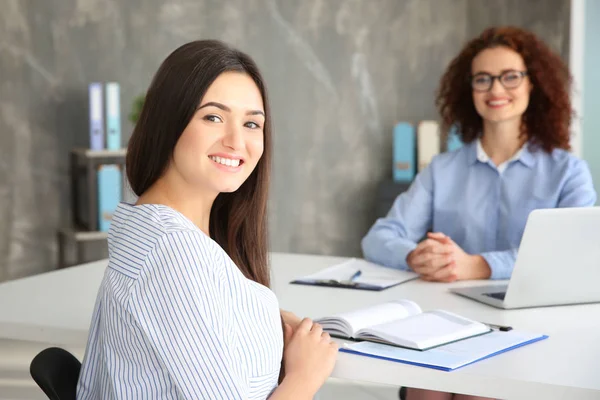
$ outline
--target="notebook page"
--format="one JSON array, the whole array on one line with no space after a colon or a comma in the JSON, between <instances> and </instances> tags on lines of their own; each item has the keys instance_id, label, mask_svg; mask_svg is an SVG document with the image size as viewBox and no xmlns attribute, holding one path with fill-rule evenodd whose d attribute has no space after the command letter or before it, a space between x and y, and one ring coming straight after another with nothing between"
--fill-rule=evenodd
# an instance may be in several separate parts
<instances>
[{"instance_id":1,"label":"notebook page","mask_svg":"<svg viewBox=\"0 0 600 400\"><path fill-rule=\"evenodd\" d=\"M357 270L361 270L362 274L354 282L368 284L376 286L385 286L391 284L399 283L418 278L419 275L411 271L405 271L381 266L362 259L354 259L351 263L347 264Z\"/></svg>"},{"instance_id":2,"label":"notebook page","mask_svg":"<svg viewBox=\"0 0 600 400\"><path fill-rule=\"evenodd\" d=\"M312 282L318 280L327 280L346 281L352 278L355 273L360 270L362 274L353 282L382 287L386 287L414 279L418 278L418 274L408 271L403 271L385 267L360 259L353 258L339 264L334 265L312 274L297 279L297 281L304 282Z\"/></svg>"},{"instance_id":3,"label":"notebook page","mask_svg":"<svg viewBox=\"0 0 600 400\"><path fill-rule=\"evenodd\" d=\"M319 323L323 322L324 329L326 326L326 321L331 320L344 320L351 329L352 334L360 330L369 326L385 323L394 320L405 318L414 315L418 314L422 311L417 304L408 300L399 300L396 301L384 303L347 312L335 314L332 317L315 320Z\"/></svg>"},{"instance_id":4,"label":"notebook page","mask_svg":"<svg viewBox=\"0 0 600 400\"><path fill-rule=\"evenodd\" d=\"M331 279L336 280L345 280L350 279L357 270L357 269L352 267L348 261L344 263L338 264L324 269L313 274L302 277L297 280L302 281L327 280Z\"/></svg>"},{"instance_id":5,"label":"notebook page","mask_svg":"<svg viewBox=\"0 0 600 400\"><path fill-rule=\"evenodd\" d=\"M489 328L483 324L457 315L446 311L438 310L419 314L403 320L393 321L367 328L363 331L365 338L374 336L399 345L419 348L423 349L481 333L488 332Z\"/></svg>"}]
</instances>

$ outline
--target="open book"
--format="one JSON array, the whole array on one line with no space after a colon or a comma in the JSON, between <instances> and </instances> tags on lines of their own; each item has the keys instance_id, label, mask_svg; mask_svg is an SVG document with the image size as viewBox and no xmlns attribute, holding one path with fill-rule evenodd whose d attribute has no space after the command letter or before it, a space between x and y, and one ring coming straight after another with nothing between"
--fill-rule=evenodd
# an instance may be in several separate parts
<instances>
[{"instance_id":1,"label":"open book","mask_svg":"<svg viewBox=\"0 0 600 400\"><path fill-rule=\"evenodd\" d=\"M331 335L336 337L377 342L418 350L424 350L467 338L490 332L490 327L482 323L468 319L447 311L439 310L423 312L417 304L408 300L399 300L380 304L315 320Z\"/></svg>"}]
</instances>

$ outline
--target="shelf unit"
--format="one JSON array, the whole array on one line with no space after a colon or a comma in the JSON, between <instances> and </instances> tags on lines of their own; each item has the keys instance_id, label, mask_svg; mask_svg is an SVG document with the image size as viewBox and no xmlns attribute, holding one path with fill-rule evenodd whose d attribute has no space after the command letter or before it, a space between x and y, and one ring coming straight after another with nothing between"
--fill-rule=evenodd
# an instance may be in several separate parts
<instances>
[{"instance_id":1,"label":"shelf unit","mask_svg":"<svg viewBox=\"0 0 600 400\"><path fill-rule=\"evenodd\" d=\"M126 149L108 150L92 150L85 148L76 148L71 150L69 167L71 198L71 225L58 230L57 234L58 248L58 269L67 267L66 257L67 247L71 242L76 245L76 259L75 264L79 264L85 261L84 247L85 243L106 241L107 233L98 230L99 224L98 199L98 187L97 172L99 167L106 164L119 165L124 172L125 165ZM124 175L121 184L125 188Z\"/></svg>"}]
</instances>

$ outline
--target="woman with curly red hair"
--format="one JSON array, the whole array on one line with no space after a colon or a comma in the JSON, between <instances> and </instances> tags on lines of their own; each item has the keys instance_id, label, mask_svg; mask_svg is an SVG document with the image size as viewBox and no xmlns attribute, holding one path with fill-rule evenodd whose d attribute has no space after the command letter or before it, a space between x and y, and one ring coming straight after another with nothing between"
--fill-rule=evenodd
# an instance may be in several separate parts
<instances>
[{"instance_id":1,"label":"woman with curly red hair","mask_svg":"<svg viewBox=\"0 0 600 400\"><path fill-rule=\"evenodd\" d=\"M443 131L447 132L451 126L456 126L464 146L458 150L438 155L416 178L409 190L398 197L386 218L379 218L361 242L365 259L394 268L414 270L425 280L446 282L470 279L505 279L510 277L527 218L531 211L540 208L593 206L597 197L587 164L570 153L569 130L572 112L569 93L571 81L568 69L564 62L531 32L512 27L489 28L467 44L448 67L442 78L436 102L441 114ZM406 392L406 400L427 399L473 399L477 397L409 388Z\"/></svg>"},{"instance_id":2,"label":"woman with curly red hair","mask_svg":"<svg viewBox=\"0 0 600 400\"><path fill-rule=\"evenodd\" d=\"M569 93L571 80L566 64L532 33L512 26L486 29L480 36L470 41L450 64L442 78L437 100L444 132L456 125L464 146L458 150L437 155L428 167L418 175L408 191L398 197L386 218L379 218L361 242L365 259L394 268L414 270L425 280L446 282L470 279L505 279L510 277L528 215L533 209L544 208L593 206L597 198L587 164L569 153L569 127L572 113ZM407 400L427 399L474 398L468 396L408 388Z\"/></svg>"},{"instance_id":3,"label":"woman with curly red hair","mask_svg":"<svg viewBox=\"0 0 600 400\"><path fill-rule=\"evenodd\" d=\"M378 220L361 242L366 259L394 268L414 270L426 280L447 282L468 279L505 279L510 277L518 248L529 212L539 208L594 206L596 195L587 164L569 153L571 111L569 71L564 62L532 33L515 27L499 27L485 30L480 36L470 41L448 67L442 78L437 100L444 131L455 125L464 144L461 149L436 156L428 167L418 175L408 191L398 197L387 217Z\"/></svg>"}]
</instances>

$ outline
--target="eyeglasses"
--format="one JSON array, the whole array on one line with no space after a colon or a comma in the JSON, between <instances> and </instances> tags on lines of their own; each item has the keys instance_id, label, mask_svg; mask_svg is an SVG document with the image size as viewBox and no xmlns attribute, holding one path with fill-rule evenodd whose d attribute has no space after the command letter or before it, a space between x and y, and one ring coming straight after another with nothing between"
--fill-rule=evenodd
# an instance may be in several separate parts
<instances>
[{"instance_id":1,"label":"eyeglasses","mask_svg":"<svg viewBox=\"0 0 600 400\"><path fill-rule=\"evenodd\" d=\"M504 88L509 89L513 89L518 87L522 83L523 79L528 73L524 71L520 71L508 70L510 71L505 71L501 74L495 76L488 73L480 73L476 74L471 77L471 85L474 91L485 92L491 89L495 80L497 78Z\"/></svg>"}]
</instances>

